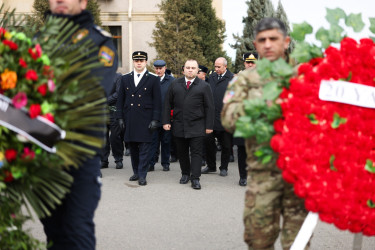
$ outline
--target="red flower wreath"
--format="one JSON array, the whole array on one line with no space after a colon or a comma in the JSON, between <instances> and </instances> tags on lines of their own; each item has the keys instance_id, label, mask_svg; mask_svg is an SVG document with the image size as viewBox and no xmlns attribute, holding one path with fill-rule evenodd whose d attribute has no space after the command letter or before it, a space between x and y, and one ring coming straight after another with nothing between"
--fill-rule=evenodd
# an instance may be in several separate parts
<instances>
[{"instance_id":1,"label":"red flower wreath","mask_svg":"<svg viewBox=\"0 0 375 250\"><path fill-rule=\"evenodd\" d=\"M281 105L283 118L274 122L274 127L277 134L271 139L271 146L279 155L277 166L283 170L283 176L285 180L294 184L296 194L305 199L305 206L309 211L318 212L321 220L329 223L333 223L340 229L344 230L348 229L355 233L361 232L369 236L375 235L375 170L374 166L375 158L375 110L351 105L320 100L318 96L321 80L343 80L375 87L375 45L371 39L363 39L358 43L350 38L343 38L340 49L332 47L326 49L324 58L317 58L301 65L298 70L298 76L290 79L290 89L284 89L280 96L283 100Z\"/></svg>"}]
</instances>

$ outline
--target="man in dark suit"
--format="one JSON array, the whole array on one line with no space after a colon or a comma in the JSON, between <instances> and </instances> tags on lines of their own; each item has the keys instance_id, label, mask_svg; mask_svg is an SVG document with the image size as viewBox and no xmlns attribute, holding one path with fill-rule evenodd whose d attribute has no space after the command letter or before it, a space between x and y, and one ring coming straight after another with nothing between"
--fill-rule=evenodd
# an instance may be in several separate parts
<instances>
[{"instance_id":1,"label":"man in dark suit","mask_svg":"<svg viewBox=\"0 0 375 250\"><path fill-rule=\"evenodd\" d=\"M168 171L170 170L169 166L170 164L169 160L170 156L170 148L171 138L170 131L167 131L160 127L154 132L153 136L152 145L149 156L150 158L148 171L154 171L154 166L157 161L159 153L159 145L161 149L160 151L161 155L161 164L163 168L163 171ZM154 65L155 72L160 78L160 85L161 93L162 111L163 109L165 96L171 83L175 79L173 76L166 74L166 62L163 60L155 60Z\"/></svg>"},{"instance_id":2,"label":"man in dark suit","mask_svg":"<svg viewBox=\"0 0 375 250\"><path fill-rule=\"evenodd\" d=\"M159 127L161 115L161 103L160 80L158 76L148 72L146 68L147 62L147 53L142 51L135 51L132 56L134 67L134 71L124 75L122 78L122 83L118 95L116 106L116 114L120 127L125 130L125 142L129 142L133 172L134 173L129 180L134 181L138 180L139 185L147 185L146 177L147 175L147 167L149 159L149 152L151 148L152 136L152 132Z\"/></svg>"},{"instance_id":3,"label":"man in dark suit","mask_svg":"<svg viewBox=\"0 0 375 250\"><path fill-rule=\"evenodd\" d=\"M218 57L215 62L215 72L210 75L208 81L212 91L215 105L215 112L214 131L206 136L206 155L207 167L203 168L201 173L206 174L212 172L216 172L216 154L217 148L215 142L215 137L217 138L222 148L221 153L221 157L220 176L227 176L228 167L229 159L231 154L232 142L232 136L230 133L226 132L221 123L221 112L223 105L223 98L229 82L233 78L233 74L227 68L227 60L222 57Z\"/></svg>"},{"instance_id":4,"label":"man in dark suit","mask_svg":"<svg viewBox=\"0 0 375 250\"><path fill-rule=\"evenodd\" d=\"M199 180L201 174L202 150L205 134L213 133L214 108L212 92L208 84L197 77L198 69L198 64L196 60L187 60L184 67L184 77L178 79L173 82L169 88L165 99L163 115L163 127L166 131L171 129L170 113L172 108L174 120L172 130L176 140L177 152L180 164L182 175L180 180L180 184L187 184L191 178L191 184L194 189L200 189L201 187ZM189 150L191 159L189 157Z\"/></svg>"}]
</instances>

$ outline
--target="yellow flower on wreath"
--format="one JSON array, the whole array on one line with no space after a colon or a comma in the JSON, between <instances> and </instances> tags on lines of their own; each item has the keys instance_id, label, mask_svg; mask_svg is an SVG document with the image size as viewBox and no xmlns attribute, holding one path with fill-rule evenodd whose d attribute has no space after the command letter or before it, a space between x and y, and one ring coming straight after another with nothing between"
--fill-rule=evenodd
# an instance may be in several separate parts
<instances>
[{"instance_id":1,"label":"yellow flower on wreath","mask_svg":"<svg viewBox=\"0 0 375 250\"><path fill-rule=\"evenodd\" d=\"M17 76L16 72L5 69L6 70L2 73L1 74L1 80L0 85L1 83L1 88L4 90L8 89L12 89L15 88L17 81Z\"/></svg>"}]
</instances>

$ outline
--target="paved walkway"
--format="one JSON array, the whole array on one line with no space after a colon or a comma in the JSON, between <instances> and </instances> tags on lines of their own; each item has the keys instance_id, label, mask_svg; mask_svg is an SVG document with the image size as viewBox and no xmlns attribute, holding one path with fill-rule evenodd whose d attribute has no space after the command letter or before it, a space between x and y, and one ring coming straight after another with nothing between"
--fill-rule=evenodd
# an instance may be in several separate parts
<instances>
[{"instance_id":1,"label":"paved walkway","mask_svg":"<svg viewBox=\"0 0 375 250\"><path fill-rule=\"evenodd\" d=\"M236 162L230 164L228 177L222 177L217 174L202 175L201 180L202 190L193 190L189 184L183 185L179 184L180 172L178 163L171 163L171 171L163 173L161 165L156 165L155 171L148 174L147 179L148 185L143 187L138 186L137 182L127 181L132 174L129 156L124 158L124 169L116 170L112 160L109 168L103 170L103 178L102 197L95 217L97 241L97 249L102 250L135 249L182 249L186 250L209 249L247 249L242 239L243 227L242 221L243 201L245 188L238 185L239 176ZM316 250L326 249L347 250L352 249L353 235L347 232L343 232L330 225L320 222L316 228L312 242L311 249ZM37 221L28 224L34 236L41 240L45 239L41 224ZM375 249L375 238L364 237L362 249L366 250ZM276 245L276 249L281 249L279 240Z\"/></svg>"}]
</instances>

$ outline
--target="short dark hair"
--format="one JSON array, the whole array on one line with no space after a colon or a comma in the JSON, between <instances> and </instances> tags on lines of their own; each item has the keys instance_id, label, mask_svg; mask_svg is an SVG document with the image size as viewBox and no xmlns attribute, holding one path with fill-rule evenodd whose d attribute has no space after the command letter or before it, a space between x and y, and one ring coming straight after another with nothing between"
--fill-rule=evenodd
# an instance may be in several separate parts
<instances>
[{"instance_id":1,"label":"short dark hair","mask_svg":"<svg viewBox=\"0 0 375 250\"><path fill-rule=\"evenodd\" d=\"M276 18L271 17L268 17L261 19L256 26L254 30L254 37L256 37L258 33L267 30L275 29L279 30L279 32L283 34L284 37L288 36L287 35L287 31L284 23L280 20Z\"/></svg>"}]
</instances>

